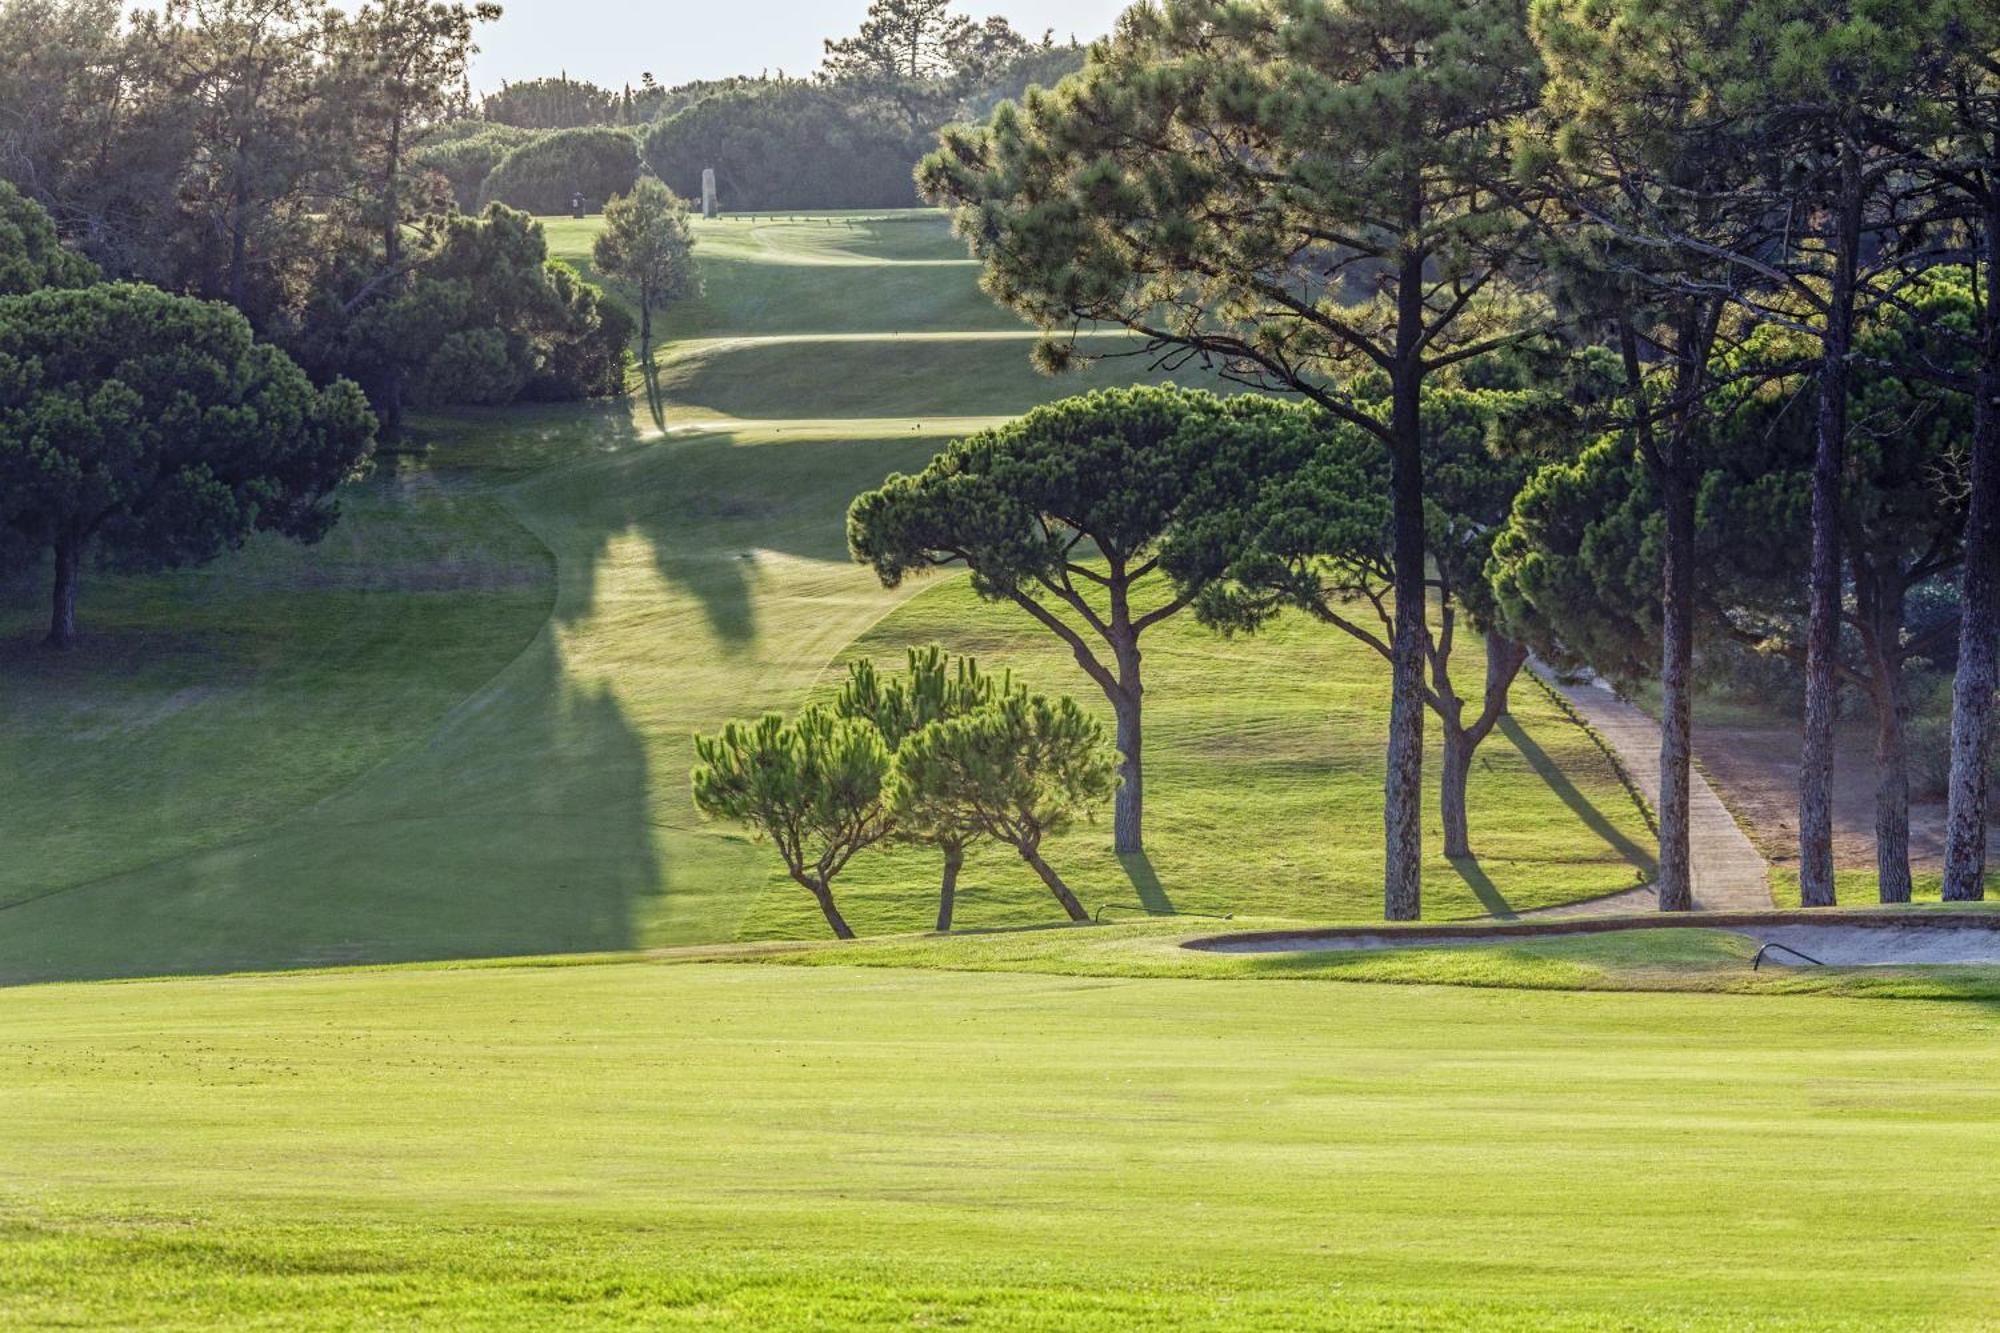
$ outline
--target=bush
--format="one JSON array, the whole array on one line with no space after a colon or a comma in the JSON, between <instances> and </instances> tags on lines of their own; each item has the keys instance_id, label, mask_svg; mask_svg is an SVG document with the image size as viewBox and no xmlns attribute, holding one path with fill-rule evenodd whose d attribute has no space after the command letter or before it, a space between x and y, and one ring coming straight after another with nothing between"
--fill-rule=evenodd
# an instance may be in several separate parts
<instances>
[{"instance_id":1,"label":"bush","mask_svg":"<svg viewBox=\"0 0 2000 1333\"><path fill-rule=\"evenodd\" d=\"M469 212L477 210L486 179L510 153L540 137L537 132L504 125L493 125L468 120L444 127L418 150L413 158L418 165L443 177L460 209Z\"/></svg>"},{"instance_id":2,"label":"bush","mask_svg":"<svg viewBox=\"0 0 2000 1333\"><path fill-rule=\"evenodd\" d=\"M622 393L634 321L570 266L548 258L542 226L528 215L496 205L477 218L453 214L443 225L433 251L397 296L366 305L352 322L317 331L330 344L315 361L354 368L378 394L384 384L403 383L416 405L501 405L521 399L559 401Z\"/></svg>"},{"instance_id":3,"label":"bush","mask_svg":"<svg viewBox=\"0 0 2000 1333\"><path fill-rule=\"evenodd\" d=\"M678 195L700 200L704 168L715 168L722 205L733 212L782 209L873 208L909 207L918 204L912 173L926 143L862 100L830 87L785 80L727 92L696 104L655 126L644 139L645 161Z\"/></svg>"},{"instance_id":4,"label":"bush","mask_svg":"<svg viewBox=\"0 0 2000 1333\"><path fill-rule=\"evenodd\" d=\"M533 214L552 215L571 212L573 195L583 194L587 207L600 208L612 197L631 192L640 170L638 147L632 135L621 129L593 128L560 131L540 136L508 153L486 178L480 194L481 206L498 203Z\"/></svg>"},{"instance_id":5,"label":"bush","mask_svg":"<svg viewBox=\"0 0 2000 1333\"><path fill-rule=\"evenodd\" d=\"M45 288L76 288L91 284L97 277L95 266L62 246L56 228L44 209L34 201L20 194L12 185L0 179L0 296L25 294Z\"/></svg>"}]
</instances>

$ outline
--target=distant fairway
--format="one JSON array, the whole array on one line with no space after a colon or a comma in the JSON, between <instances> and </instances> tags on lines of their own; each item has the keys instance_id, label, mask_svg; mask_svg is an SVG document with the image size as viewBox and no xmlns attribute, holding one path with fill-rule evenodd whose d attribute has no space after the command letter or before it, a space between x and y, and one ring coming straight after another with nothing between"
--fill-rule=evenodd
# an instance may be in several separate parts
<instances>
[{"instance_id":1,"label":"distant fairway","mask_svg":"<svg viewBox=\"0 0 2000 1333\"><path fill-rule=\"evenodd\" d=\"M808 901L743 834L698 822L685 790L691 734L733 716L798 705L858 652L894 660L904 644L942 640L1098 706L1095 691L1051 641L949 580L888 592L845 557L841 519L851 497L893 470L917 468L951 436L1081 388L1144 376L1144 360L1115 360L1072 382L1042 379L1027 364L1030 337L976 288L977 271L935 216L915 214L702 226L707 296L666 319L657 375L621 404L466 413L421 424L429 452L391 461L348 495L348 519L319 551L263 543L200 573L86 583L83 650L62 661L32 651L43 591L31 580L5 591L0 766L0 981L579 951L820 934ZM1307 919L1365 918L1378 912L1382 666L1360 648L1302 624L1232 645L1185 623L1163 631L1151 654L1152 863L1123 865L1107 854L1108 829L1083 828L1053 850L1088 903L1261 912ZM1645 823L1593 744L1524 685L1519 728L1489 743L1473 791L1480 866L1431 865L1430 911L1459 916L1594 896L1638 883L1647 866ZM912 929L929 919L932 866L917 854L861 862L849 890L864 930ZM976 859L960 920L973 928L1048 920L1045 893L1017 864ZM551 245L585 267L595 222L556 221Z\"/></svg>"}]
</instances>

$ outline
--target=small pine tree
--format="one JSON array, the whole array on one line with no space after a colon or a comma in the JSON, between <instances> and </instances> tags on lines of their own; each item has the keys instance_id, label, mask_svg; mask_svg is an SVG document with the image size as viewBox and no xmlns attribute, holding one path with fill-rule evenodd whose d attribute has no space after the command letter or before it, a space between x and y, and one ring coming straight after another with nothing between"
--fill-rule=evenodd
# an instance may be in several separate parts
<instances>
[{"instance_id":1,"label":"small pine tree","mask_svg":"<svg viewBox=\"0 0 2000 1333\"><path fill-rule=\"evenodd\" d=\"M640 305L642 349L649 360L652 343L652 315L655 307L701 294L701 282L693 254L694 245L686 203L656 178L642 177L628 194L611 199L605 209L605 228L594 243L593 257L599 270L608 277L630 283L637 291Z\"/></svg>"},{"instance_id":2,"label":"small pine tree","mask_svg":"<svg viewBox=\"0 0 2000 1333\"><path fill-rule=\"evenodd\" d=\"M699 762L691 776L696 807L707 817L744 823L773 842L793 879L812 893L834 934L843 940L855 937L833 900L832 882L857 853L887 838L895 826L884 796L890 755L874 725L816 707L807 709L792 723L773 713L753 723L730 722L719 735L694 740Z\"/></svg>"},{"instance_id":3,"label":"small pine tree","mask_svg":"<svg viewBox=\"0 0 2000 1333\"><path fill-rule=\"evenodd\" d=\"M1089 919L1074 893L1040 854L1043 841L1112 796L1118 785L1118 756L1105 745L1102 728L1070 698L1052 700L1013 689L989 706L965 717L934 723L906 739L895 755L890 797L895 818L914 827L971 827L1015 848L1049 888L1073 922Z\"/></svg>"},{"instance_id":4,"label":"small pine tree","mask_svg":"<svg viewBox=\"0 0 2000 1333\"><path fill-rule=\"evenodd\" d=\"M975 659L961 657L954 666L941 646L909 650L906 676L886 679L869 659L855 662L833 708L839 716L872 722L893 754L907 738L933 724L979 712L1008 691L1008 685L982 674ZM980 826L953 809L912 808L910 820L898 820L900 835L910 841L936 844L944 856L936 929L940 934L951 930L957 881L969 846L984 833Z\"/></svg>"}]
</instances>

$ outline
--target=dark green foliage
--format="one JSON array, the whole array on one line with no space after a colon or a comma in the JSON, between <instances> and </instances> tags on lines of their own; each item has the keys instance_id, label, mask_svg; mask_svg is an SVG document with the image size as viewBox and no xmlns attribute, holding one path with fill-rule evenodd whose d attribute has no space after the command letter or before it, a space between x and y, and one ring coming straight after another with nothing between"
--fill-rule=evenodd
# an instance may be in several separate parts
<instances>
[{"instance_id":1,"label":"dark green foliage","mask_svg":"<svg viewBox=\"0 0 2000 1333\"><path fill-rule=\"evenodd\" d=\"M1208 586L1196 606L1204 621L1230 630L1254 630L1288 607L1338 621L1356 605L1374 607L1381 622L1374 631L1352 625L1352 631L1386 655L1391 628L1385 601L1393 582L1388 461L1374 436L1324 413L1298 410L1290 427L1272 431L1263 456L1269 477L1246 503L1217 506L1184 527L1168 554L1167 569L1177 576L1191 559L1195 576L1226 559L1229 576ZM1514 497L1540 460L1526 448L1510 447L1505 437L1537 408L1539 395L1515 390L1438 387L1426 392L1423 407L1427 544L1445 610L1465 610L1482 631L1495 621L1485 570L1493 538L1511 512Z\"/></svg>"},{"instance_id":2,"label":"dark green foliage","mask_svg":"<svg viewBox=\"0 0 2000 1333\"><path fill-rule=\"evenodd\" d=\"M610 198L631 192L640 168L637 143L631 133L621 129L588 128L559 131L535 138L510 152L488 175L481 189L480 204L500 203L535 215L569 214L575 196L581 194L588 210L599 211Z\"/></svg>"},{"instance_id":3,"label":"dark green foliage","mask_svg":"<svg viewBox=\"0 0 2000 1333\"><path fill-rule=\"evenodd\" d=\"M858 852L888 836L894 826L884 799L890 754L872 723L839 717L825 708L807 708L793 724L773 713L754 723L730 722L718 736L694 738L698 761L691 778L695 803L704 816L746 824L775 845L792 877L813 894L835 935L844 939L854 937L832 898L832 882Z\"/></svg>"},{"instance_id":4,"label":"dark green foliage","mask_svg":"<svg viewBox=\"0 0 2000 1333\"><path fill-rule=\"evenodd\" d=\"M925 137L875 103L833 87L793 80L774 80L713 96L663 121L646 134L645 161L678 195L699 199L704 168L715 168L723 208L735 212L799 208L906 208L918 202L911 176Z\"/></svg>"},{"instance_id":5,"label":"dark green foliage","mask_svg":"<svg viewBox=\"0 0 2000 1333\"><path fill-rule=\"evenodd\" d=\"M432 135L412 154L414 166L436 173L444 179L459 209L470 212L477 209L486 179L508 154L537 137L535 132L506 125L463 120Z\"/></svg>"},{"instance_id":6,"label":"dark green foliage","mask_svg":"<svg viewBox=\"0 0 2000 1333\"><path fill-rule=\"evenodd\" d=\"M33 548L54 552L57 594L50 642L65 647L74 638L76 587L86 555L96 550L129 567L163 567L203 563L262 530L309 543L318 539L338 517L329 495L367 456L376 426L358 389L342 380L321 391L278 349L254 341L248 324L233 310L127 283L0 299L0 522Z\"/></svg>"},{"instance_id":7,"label":"dark green foliage","mask_svg":"<svg viewBox=\"0 0 2000 1333\"><path fill-rule=\"evenodd\" d=\"M1105 746L1102 730L1071 698L1052 700L1011 689L990 706L960 718L938 722L907 738L894 754L892 803L897 816L917 827L971 828L1015 848L1047 885L1073 921L1089 919L1079 900L1039 853L1042 842L1111 797L1119 783L1117 756Z\"/></svg>"},{"instance_id":8,"label":"dark green foliage","mask_svg":"<svg viewBox=\"0 0 2000 1333\"><path fill-rule=\"evenodd\" d=\"M43 207L22 196L13 186L0 179L0 296L19 295L46 288L74 288L88 285L98 277L94 266L62 245L53 224Z\"/></svg>"},{"instance_id":9,"label":"dark green foliage","mask_svg":"<svg viewBox=\"0 0 2000 1333\"><path fill-rule=\"evenodd\" d=\"M1753 331L1741 347L1715 359L1715 418L1698 438L1697 525L1698 603L1708 630L1761 640L1772 651L1795 653L1810 523L1809 484L1817 432L1810 383L1816 352L1800 334L1769 325ZM1650 677L1657 665L1659 544L1665 539L1657 491L1628 436L1613 433L1586 448L1577 458L1545 465L1527 479L1504 528L1493 537L1488 581L1503 620L1550 658L1630 682ZM1878 560L1936 572L1954 551L1965 499L1954 478L1969 426L1969 403L1918 376L1891 369L1930 354L1953 356L1953 329L1967 329L1975 315L1969 290L1942 271L1910 290L1911 314L1882 312L1857 329L1858 370L1850 381L1851 454L1844 477L1851 559Z\"/></svg>"},{"instance_id":10,"label":"dark green foliage","mask_svg":"<svg viewBox=\"0 0 2000 1333\"><path fill-rule=\"evenodd\" d=\"M504 404L521 398L556 401L617 394L623 390L633 330L631 318L565 264L548 259L541 225L526 215L496 205L477 218L455 215L443 222L431 254L397 295L368 304L343 331L343 343L327 353L331 364L357 366L375 380L395 370L407 379L412 400L421 404Z\"/></svg>"}]
</instances>

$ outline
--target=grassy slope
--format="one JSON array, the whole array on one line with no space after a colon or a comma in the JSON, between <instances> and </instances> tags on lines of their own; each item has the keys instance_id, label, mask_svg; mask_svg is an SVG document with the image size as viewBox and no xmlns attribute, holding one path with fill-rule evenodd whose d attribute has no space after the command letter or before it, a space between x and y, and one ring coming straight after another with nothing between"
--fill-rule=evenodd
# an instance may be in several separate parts
<instances>
[{"instance_id":1,"label":"grassy slope","mask_svg":"<svg viewBox=\"0 0 2000 1333\"><path fill-rule=\"evenodd\" d=\"M1088 685L1039 638L949 586L927 587L908 608L845 558L841 518L850 497L892 470L915 468L953 434L1077 387L1035 377L1019 330L989 304L938 221L841 219L771 226L732 222L703 229L708 298L673 312L655 386L624 404L463 414L425 425L436 441L424 459L356 489L331 546L307 553L264 543L205 571L139 580L97 576L85 591L89 652L54 664L28 651L40 590L14 588L0 618L22 684L0 700L10 739L0 813L0 981L615 949L821 931L761 847L695 819L685 788L691 733L736 714L797 704L859 635L870 653L942 636L1029 671L1041 687L1084 692ZM1188 629L1158 643L1154 721L1159 886L1096 852L1104 835L1088 829L1063 850L1088 901L1249 905L1316 917L1372 913L1378 668L1359 649L1307 632L1230 648ZM1467 881L1439 864L1433 904L1451 914L1605 892L1634 882L1644 825L1582 737L1529 706L1523 720L1560 792L1487 775L1488 862ZM873 929L901 928L927 918L930 867L906 856L857 871L858 917ZM973 926L1045 920L1051 909L1030 879L1005 865L983 870L963 916ZM551 228L557 251L586 261L592 222ZM1128 360L1103 367L1083 383L1128 380L1144 368ZM1513 741L1494 742L1495 775L1521 769ZM1245 672L1228 692L1212 688L1223 660ZM1254 829L1231 857L1215 829Z\"/></svg>"},{"instance_id":2,"label":"grassy slope","mask_svg":"<svg viewBox=\"0 0 2000 1333\"><path fill-rule=\"evenodd\" d=\"M949 1324L1034 1328L1409 1326L1568 1328L1992 1326L2000 1176L1973 1167L2000 1152L2000 1024L1986 1007L1770 998L1600 995L737 967L605 967L390 973L13 991L0 1002L0 1322L450 1327Z\"/></svg>"}]
</instances>

